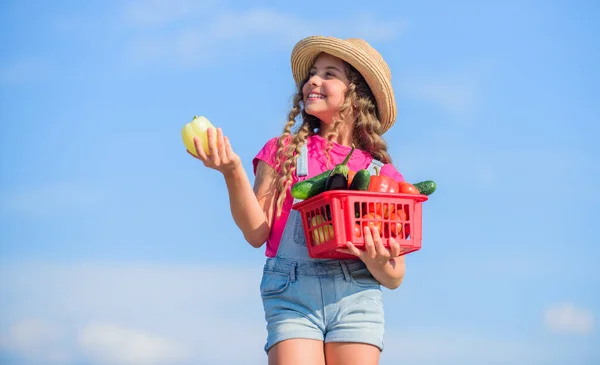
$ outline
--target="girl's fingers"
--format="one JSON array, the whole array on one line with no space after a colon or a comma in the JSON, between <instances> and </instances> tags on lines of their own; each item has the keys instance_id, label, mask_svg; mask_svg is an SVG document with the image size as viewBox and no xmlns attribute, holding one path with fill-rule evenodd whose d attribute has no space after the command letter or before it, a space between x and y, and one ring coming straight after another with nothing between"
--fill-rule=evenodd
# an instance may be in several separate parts
<instances>
[{"instance_id":1,"label":"girl's fingers","mask_svg":"<svg viewBox=\"0 0 600 365\"><path fill-rule=\"evenodd\" d=\"M367 226L365 226L363 230L365 245L366 252L368 257L374 259L376 255L376 250L374 246L373 237L371 231L371 227Z\"/></svg>"},{"instance_id":2,"label":"girl's fingers","mask_svg":"<svg viewBox=\"0 0 600 365\"><path fill-rule=\"evenodd\" d=\"M207 161L207 157L202 146L198 137L194 137L193 139L197 157L202 161L205 162Z\"/></svg>"},{"instance_id":3,"label":"girl's fingers","mask_svg":"<svg viewBox=\"0 0 600 365\"><path fill-rule=\"evenodd\" d=\"M338 252L349 254L359 257L361 256L362 252L362 251L355 246L351 241L348 241L346 244L348 248L346 249L337 249Z\"/></svg>"},{"instance_id":4,"label":"girl's fingers","mask_svg":"<svg viewBox=\"0 0 600 365\"><path fill-rule=\"evenodd\" d=\"M216 132L214 128L208 128L207 131L207 135L209 151L210 151L211 158L214 164L218 165L220 161L218 151L216 144L216 138L214 138Z\"/></svg>"},{"instance_id":5,"label":"girl's fingers","mask_svg":"<svg viewBox=\"0 0 600 365\"><path fill-rule=\"evenodd\" d=\"M200 158L188 150L186 148L186 152L194 158L200 160Z\"/></svg>"},{"instance_id":6,"label":"girl's fingers","mask_svg":"<svg viewBox=\"0 0 600 365\"><path fill-rule=\"evenodd\" d=\"M385 247L384 248L383 242L379 234L379 231L375 226L373 230L374 231L373 236L374 246L377 254L381 256L387 256L390 254L389 253Z\"/></svg>"},{"instance_id":7,"label":"girl's fingers","mask_svg":"<svg viewBox=\"0 0 600 365\"><path fill-rule=\"evenodd\" d=\"M217 144L219 157L224 160L226 157L225 147L224 136L221 128L217 128Z\"/></svg>"},{"instance_id":8,"label":"girl's fingers","mask_svg":"<svg viewBox=\"0 0 600 365\"><path fill-rule=\"evenodd\" d=\"M231 160L233 156L233 152L229 138L226 136L224 136L225 149L225 153L227 157L228 160Z\"/></svg>"},{"instance_id":9,"label":"girl's fingers","mask_svg":"<svg viewBox=\"0 0 600 365\"><path fill-rule=\"evenodd\" d=\"M398 257L400 255L401 249L400 245L394 238L390 238L390 253L393 258L396 257Z\"/></svg>"}]
</instances>

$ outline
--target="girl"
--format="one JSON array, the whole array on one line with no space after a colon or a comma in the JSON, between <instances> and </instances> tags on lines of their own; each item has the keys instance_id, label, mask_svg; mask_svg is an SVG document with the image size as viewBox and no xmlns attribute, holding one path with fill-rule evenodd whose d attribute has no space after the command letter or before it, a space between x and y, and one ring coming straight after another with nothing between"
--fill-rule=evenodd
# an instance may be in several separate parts
<instances>
[{"instance_id":1,"label":"girl","mask_svg":"<svg viewBox=\"0 0 600 365\"><path fill-rule=\"evenodd\" d=\"M268 332L265 348L270 364L302 365L377 364L383 347L384 319L381 286L391 289L397 288L403 280L406 266L398 243L392 240L389 249L384 248L377 228L364 227L365 250L359 250L350 241L342 251L357 256L356 260L313 259L308 254L299 212L291 209L294 200L290 194L291 184L319 174L341 162L354 144L356 148L348 163L351 170L379 167L382 174L403 182L403 177L392 165L386 144L381 135L394 124L396 111L389 68L379 53L363 40L313 36L301 40L292 51L292 72L298 88L282 135L268 141L253 160L255 182L252 188L239 156L235 154L227 137L217 128L215 145L209 128L209 157L204 153L199 141L195 140L196 153L205 166L219 171L225 176L233 219L251 245L259 249L266 241L266 261L260 286ZM301 116L301 124L293 131L297 116Z\"/></svg>"}]
</instances>

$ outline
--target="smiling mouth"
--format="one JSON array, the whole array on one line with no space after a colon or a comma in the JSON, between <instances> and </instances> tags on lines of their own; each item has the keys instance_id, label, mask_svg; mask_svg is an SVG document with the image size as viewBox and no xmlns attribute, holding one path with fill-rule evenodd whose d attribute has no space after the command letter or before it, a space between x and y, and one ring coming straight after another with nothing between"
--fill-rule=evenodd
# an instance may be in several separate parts
<instances>
[{"instance_id":1,"label":"smiling mouth","mask_svg":"<svg viewBox=\"0 0 600 365\"><path fill-rule=\"evenodd\" d=\"M325 96L321 94L311 93L308 95L308 99L324 99L325 97Z\"/></svg>"}]
</instances>

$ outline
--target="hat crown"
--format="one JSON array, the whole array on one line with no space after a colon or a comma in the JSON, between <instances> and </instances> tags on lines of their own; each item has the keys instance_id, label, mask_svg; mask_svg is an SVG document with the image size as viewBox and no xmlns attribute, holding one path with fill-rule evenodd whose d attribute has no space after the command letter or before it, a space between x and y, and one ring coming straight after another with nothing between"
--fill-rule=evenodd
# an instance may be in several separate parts
<instances>
[{"instance_id":1,"label":"hat crown","mask_svg":"<svg viewBox=\"0 0 600 365\"><path fill-rule=\"evenodd\" d=\"M349 38L345 40L356 48L360 49L368 54L378 65L380 67L384 70L386 78L391 81L391 71L388 65L384 60L380 53L369 44L369 43L362 39L358 38Z\"/></svg>"}]
</instances>

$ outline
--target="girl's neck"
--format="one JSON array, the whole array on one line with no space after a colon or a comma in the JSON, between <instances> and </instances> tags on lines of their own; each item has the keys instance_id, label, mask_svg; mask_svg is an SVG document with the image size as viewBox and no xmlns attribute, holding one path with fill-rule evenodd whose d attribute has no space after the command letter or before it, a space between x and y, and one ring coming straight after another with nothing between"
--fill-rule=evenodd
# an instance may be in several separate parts
<instances>
[{"instance_id":1,"label":"girl's neck","mask_svg":"<svg viewBox=\"0 0 600 365\"><path fill-rule=\"evenodd\" d=\"M352 129L347 127L344 125L340 126L334 139L334 143L335 142L341 145L347 146L351 146L353 142L353 136ZM332 131L331 129L326 127L331 127L331 124L326 124L324 128L319 131L319 135L325 139Z\"/></svg>"}]
</instances>

